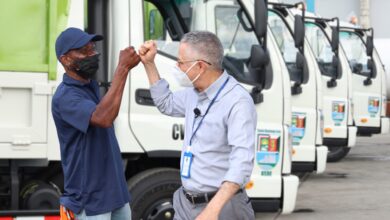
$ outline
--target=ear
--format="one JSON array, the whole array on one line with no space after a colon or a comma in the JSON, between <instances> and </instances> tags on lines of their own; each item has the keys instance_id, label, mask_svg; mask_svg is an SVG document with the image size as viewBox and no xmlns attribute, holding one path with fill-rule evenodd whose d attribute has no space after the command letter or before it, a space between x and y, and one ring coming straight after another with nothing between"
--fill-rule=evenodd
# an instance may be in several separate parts
<instances>
[{"instance_id":1,"label":"ear","mask_svg":"<svg viewBox=\"0 0 390 220\"><path fill-rule=\"evenodd\" d=\"M70 60L69 59L66 55L62 55L60 58L60 61L63 66L69 66L70 64Z\"/></svg>"},{"instance_id":2,"label":"ear","mask_svg":"<svg viewBox=\"0 0 390 220\"><path fill-rule=\"evenodd\" d=\"M206 71L209 66L207 63L200 61L202 62L198 62L199 68L200 68L200 72L202 72L202 73Z\"/></svg>"}]
</instances>

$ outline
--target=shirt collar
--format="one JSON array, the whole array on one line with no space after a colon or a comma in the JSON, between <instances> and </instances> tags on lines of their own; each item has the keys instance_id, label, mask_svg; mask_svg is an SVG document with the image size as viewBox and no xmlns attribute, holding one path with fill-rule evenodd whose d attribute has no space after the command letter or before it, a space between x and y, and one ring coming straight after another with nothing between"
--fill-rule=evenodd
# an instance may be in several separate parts
<instances>
[{"instance_id":1,"label":"shirt collar","mask_svg":"<svg viewBox=\"0 0 390 220\"><path fill-rule=\"evenodd\" d=\"M83 82L72 78L69 76L67 75L69 74L64 73L63 77L63 81L64 83L69 85L84 86L89 84L93 81L91 79L90 82L86 83Z\"/></svg>"},{"instance_id":2,"label":"shirt collar","mask_svg":"<svg viewBox=\"0 0 390 220\"><path fill-rule=\"evenodd\" d=\"M205 91L205 93L210 101L211 100L214 98L218 91L220 89L227 79L229 77L226 71L224 71L215 82L213 82Z\"/></svg>"}]
</instances>

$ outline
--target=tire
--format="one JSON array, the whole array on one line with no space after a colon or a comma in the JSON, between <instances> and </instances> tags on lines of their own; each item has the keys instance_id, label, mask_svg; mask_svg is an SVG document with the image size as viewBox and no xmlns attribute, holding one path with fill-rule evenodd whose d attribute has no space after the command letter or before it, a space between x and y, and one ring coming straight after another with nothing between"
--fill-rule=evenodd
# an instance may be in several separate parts
<instances>
[{"instance_id":1,"label":"tire","mask_svg":"<svg viewBox=\"0 0 390 220\"><path fill-rule=\"evenodd\" d=\"M157 220L162 219L166 220L173 219L174 214L172 202L173 194L181 185L180 175L179 170L171 168L156 168L147 170L140 173L128 180L128 186L131 196L132 220Z\"/></svg>"},{"instance_id":2,"label":"tire","mask_svg":"<svg viewBox=\"0 0 390 220\"><path fill-rule=\"evenodd\" d=\"M20 192L20 201L22 209L31 210L49 210L58 209L60 196L61 194L57 186L53 185L54 184L44 182L40 180L32 180L25 183Z\"/></svg>"},{"instance_id":3,"label":"tire","mask_svg":"<svg viewBox=\"0 0 390 220\"><path fill-rule=\"evenodd\" d=\"M342 146L328 146L329 151L327 157L327 162L337 162L344 158L349 152L351 148L350 147Z\"/></svg>"}]
</instances>

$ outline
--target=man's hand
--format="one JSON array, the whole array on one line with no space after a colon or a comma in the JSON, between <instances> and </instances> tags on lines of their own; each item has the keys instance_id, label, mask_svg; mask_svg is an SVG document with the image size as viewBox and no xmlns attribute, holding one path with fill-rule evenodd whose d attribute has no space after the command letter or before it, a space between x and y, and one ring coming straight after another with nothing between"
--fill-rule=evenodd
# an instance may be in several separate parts
<instances>
[{"instance_id":1,"label":"man's hand","mask_svg":"<svg viewBox=\"0 0 390 220\"><path fill-rule=\"evenodd\" d=\"M146 41L139 49L139 52L141 60L144 65L154 63L154 59L157 52L157 47L155 41L151 40L150 41Z\"/></svg>"},{"instance_id":2,"label":"man's hand","mask_svg":"<svg viewBox=\"0 0 390 220\"><path fill-rule=\"evenodd\" d=\"M211 208L206 207L196 218L195 220L218 220L218 216L219 214L214 210L209 209Z\"/></svg>"},{"instance_id":3,"label":"man's hand","mask_svg":"<svg viewBox=\"0 0 390 220\"><path fill-rule=\"evenodd\" d=\"M133 67L137 66L140 61L140 57L139 56L136 52L134 48L132 46L125 48L126 49L120 51L119 59L119 63L118 66L126 68L128 70L132 69Z\"/></svg>"},{"instance_id":4,"label":"man's hand","mask_svg":"<svg viewBox=\"0 0 390 220\"><path fill-rule=\"evenodd\" d=\"M219 215L224 206L236 193L240 188L241 187L237 184L232 182L224 181L217 193L208 204L204 209L198 216L195 220L218 220Z\"/></svg>"},{"instance_id":5,"label":"man's hand","mask_svg":"<svg viewBox=\"0 0 390 220\"><path fill-rule=\"evenodd\" d=\"M155 41L151 40L150 41L146 41L143 45L140 46L139 51L141 61L144 65L149 81L150 85L152 85L156 83L160 78L157 68L154 62L155 57L157 53L157 47Z\"/></svg>"}]
</instances>

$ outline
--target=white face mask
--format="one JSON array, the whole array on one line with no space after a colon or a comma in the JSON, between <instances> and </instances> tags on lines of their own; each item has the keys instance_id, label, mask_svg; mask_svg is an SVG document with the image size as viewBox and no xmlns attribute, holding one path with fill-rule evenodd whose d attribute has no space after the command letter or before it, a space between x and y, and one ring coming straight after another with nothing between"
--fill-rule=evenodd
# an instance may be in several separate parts
<instances>
[{"instance_id":1,"label":"white face mask","mask_svg":"<svg viewBox=\"0 0 390 220\"><path fill-rule=\"evenodd\" d=\"M183 72L179 67L175 65L173 68L173 74L176 79L181 86L184 87L192 87L194 82L200 77L200 73L191 81L188 76L187 73L199 62L197 61L188 68L186 72Z\"/></svg>"}]
</instances>

